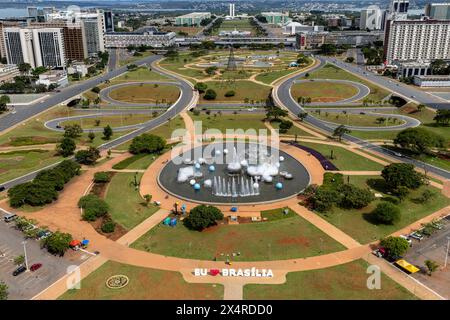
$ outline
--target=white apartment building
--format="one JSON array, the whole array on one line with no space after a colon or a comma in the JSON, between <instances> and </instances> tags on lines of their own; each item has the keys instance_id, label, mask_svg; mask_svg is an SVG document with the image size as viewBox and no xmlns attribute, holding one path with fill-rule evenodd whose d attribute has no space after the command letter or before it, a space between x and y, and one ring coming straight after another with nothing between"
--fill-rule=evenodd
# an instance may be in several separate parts
<instances>
[{"instance_id":1,"label":"white apartment building","mask_svg":"<svg viewBox=\"0 0 450 320\"><path fill-rule=\"evenodd\" d=\"M126 48L131 45L137 47L141 45L145 45L150 46L155 48L168 47L173 46L175 43L176 34L173 32L164 33L166 32L121 32L119 33L107 33L105 36L105 46L108 48Z\"/></svg>"},{"instance_id":2,"label":"white apartment building","mask_svg":"<svg viewBox=\"0 0 450 320\"><path fill-rule=\"evenodd\" d=\"M361 10L360 19L360 29L363 30L380 30L382 29L383 11L376 6L371 7Z\"/></svg>"},{"instance_id":3,"label":"white apartment building","mask_svg":"<svg viewBox=\"0 0 450 320\"><path fill-rule=\"evenodd\" d=\"M33 69L40 66L51 67L65 67L64 40L63 33L61 28L29 28L9 27L4 29L4 44L7 55L6 56L8 64L12 64L29 63Z\"/></svg>"},{"instance_id":4,"label":"white apartment building","mask_svg":"<svg viewBox=\"0 0 450 320\"><path fill-rule=\"evenodd\" d=\"M385 34L385 55L388 64L393 64L397 62L418 61L431 61L437 59L450 59L450 20L400 20L392 21L387 22Z\"/></svg>"}]
</instances>

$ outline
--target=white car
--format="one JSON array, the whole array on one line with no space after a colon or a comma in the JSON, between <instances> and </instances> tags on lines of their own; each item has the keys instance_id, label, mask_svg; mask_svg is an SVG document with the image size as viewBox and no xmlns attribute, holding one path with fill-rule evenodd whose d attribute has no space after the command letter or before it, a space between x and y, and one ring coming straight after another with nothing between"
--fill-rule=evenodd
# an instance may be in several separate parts
<instances>
[{"instance_id":1,"label":"white car","mask_svg":"<svg viewBox=\"0 0 450 320\"><path fill-rule=\"evenodd\" d=\"M406 240L406 242L407 240L410 246L412 245L412 240L408 237L410 236L404 235L400 235L400 238L402 238Z\"/></svg>"}]
</instances>

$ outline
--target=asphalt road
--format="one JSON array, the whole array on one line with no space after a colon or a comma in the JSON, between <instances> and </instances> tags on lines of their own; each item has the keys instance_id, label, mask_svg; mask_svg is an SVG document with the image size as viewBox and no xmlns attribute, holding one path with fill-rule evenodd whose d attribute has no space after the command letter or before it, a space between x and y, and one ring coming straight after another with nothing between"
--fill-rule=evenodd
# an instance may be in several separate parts
<instances>
[{"instance_id":1,"label":"asphalt road","mask_svg":"<svg viewBox=\"0 0 450 320\"><path fill-rule=\"evenodd\" d=\"M364 149L373 150L396 160L412 164L427 171L448 179L450 179L450 172L445 170L422 162L414 159L396 155L391 151L366 141L347 134L343 136L344 139L359 145ZM285 79L276 89L274 92L275 97L277 97L282 107L286 108L295 115L305 111L299 104L295 102L290 93L290 88L297 78L304 76L305 72ZM330 124L314 117L309 114L304 121L311 125L331 134L334 129ZM331 61L331 59L322 57L317 57L320 62L313 70L309 70L308 73L324 66L327 61ZM360 68L347 66L348 64L339 63L337 65L341 67L344 65L346 70L352 72L355 68L358 73ZM407 88L404 90L415 91L411 94L416 95L419 99L423 96L416 93L418 90L411 88ZM374 78L381 81L389 81L374 75L367 77L371 80ZM429 104L429 100L424 100L418 102ZM392 91L396 92L397 86L393 85ZM428 94L424 96L428 98ZM441 107L443 105L437 105Z\"/></svg>"},{"instance_id":2,"label":"asphalt road","mask_svg":"<svg viewBox=\"0 0 450 320\"><path fill-rule=\"evenodd\" d=\"M153 120L146 122L137 129L116 139L106 142L98 147L101 151L110 149L130 140L143 133L151 130L173 118L191 104L195 99L194 90L190 83L181 78L168 73L154 65L152 68L153 71L158 72L177 81L177 85L181 92L178 100L161 115ZM113 78L127 71L125 66L111 72L99 78L89 80L77 86L77 88L69 88L69 93L65 90L44 102L45 108L38 106L29 107L35 112L23 112L19 114L19 110L16 115L20 116L9 121L10 125L6 128L29 118L40 112L44 111L53 105L60 103L105 81ZM51 168L58 164L54 164L9 181L2 185L7 189L19 184L32 180L40 170ZM136 64L140 65L148 63L149 64L162 57L155 55L141 60ZM50 106L50 100L54 102ZM3 124L4 119L2 117L2 126Z\"/></svg>"},{"instance_id":3,"label":"asphalt road","mask_svg":"<svg viewBox=\"0 0 450 320\"><path fill-rule=\"evenodd\" d=\"M115 69L105 74L82 82L80 84L74 85L61 89L60 92L51 94L49 98L36 103L25 108L16 108L17 112L14 114L11 113L5 116L0 119L0 132L18 124L23 121L35 116L40 113L54 106L62 103L67 100L88 90L95 86L97 86L106 81L121 75L127 71L126 66ZM158 55L150 56L141 60L136 63L137 65L150 64L162 57Z\"/></svg>"},{"instance_id":4,"label":"asphalt road","mask_svg":"<svg viewBox=\"0 0 450 320\"><path fill-rule=\"evenodd\" d=\"M389 79L389 78L366 71L364 67L353 64L346 63L333 58L320 56L321 61L332 63L345 70L363 77L380 86L384 87L398 95L405 97L406 99L415 101L426 105L435 109L450 109L450 104L445 100L426 92L404 84Z\"/></svg>"}]
</instances>

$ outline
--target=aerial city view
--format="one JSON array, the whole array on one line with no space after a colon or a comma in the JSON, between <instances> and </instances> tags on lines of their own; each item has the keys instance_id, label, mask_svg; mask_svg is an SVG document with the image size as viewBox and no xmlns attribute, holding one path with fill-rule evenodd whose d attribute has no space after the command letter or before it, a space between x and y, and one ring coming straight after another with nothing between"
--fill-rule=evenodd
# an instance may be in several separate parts
<instances>
[{"instance_id":1,"label":"aerial city view","mask_svg":"<svg viewBox=\"0 0 450 320\"><path fill-rule=\"evenodd\" d=\"M210 314L221 310L190 309L188 300L230 300L257 301L267 315L272 312L270 300L450 300L450 16L450 2L425 0L324 1L156 0L31 1L0 1L0 300L173 300L186 302L176 314Z\"/></svg>"}]
</instances>

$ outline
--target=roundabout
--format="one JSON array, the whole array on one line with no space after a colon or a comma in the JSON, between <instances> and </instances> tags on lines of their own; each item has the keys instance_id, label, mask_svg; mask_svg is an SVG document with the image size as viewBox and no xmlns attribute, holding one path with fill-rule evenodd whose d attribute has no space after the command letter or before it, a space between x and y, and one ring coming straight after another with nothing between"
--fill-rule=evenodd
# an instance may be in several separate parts
<instances>
[{"instance_id":1,"label":"roundabout","mask_svg":"<svg viewBox=\"0 0 450 320\"><path fill-rule=\"evenodd\" d=\"M169 161L160 172L157 183L166 191L174 196L184 200L201 203L229 205L255 204L270 203L293 197L303 191L310 182L310 175L304 166L292 156L285 152L272 147L253 143L228 142L205 145L189 150Z\"/></svg>"}]
</instances>

